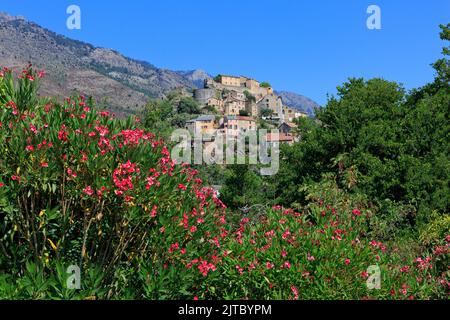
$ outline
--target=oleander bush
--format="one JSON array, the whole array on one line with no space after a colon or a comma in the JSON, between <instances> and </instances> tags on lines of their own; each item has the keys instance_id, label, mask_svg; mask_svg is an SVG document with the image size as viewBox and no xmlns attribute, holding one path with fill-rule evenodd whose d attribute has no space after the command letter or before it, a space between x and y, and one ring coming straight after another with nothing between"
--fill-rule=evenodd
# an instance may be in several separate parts
<instances>
[{"instance_id":1,"label":"oleander bush","mask_svg":"<svg viewBox=\"0 0 450 320\"><path fill-rule=\"evenodd\" d=\"M9 294L13 297L38 298L62 296L53 290L54 282L62 284L60 272L55 275L57 265L79 265L83 274L96 271L101 278L96 286L105 289L97 294L103 298L115 297L118 291L129 285L128 281L138 282L140 291L147 297L183 298L188 296L188 291L202 275L187 281L196 276L189 270L180 269L178 264L196 258L195 268L214 260L214 252L224 235L225 215L224 206L211 189L204 188L196 170L172 162L168 148L155 134L146 132L137 118L115 119L107 112L97 112L84 97L71 97L62 104L39 99L36 95L40 74L27 67L16 80L13 71L4 68L0 78L0 141L0 195L1 249L0 264L2 284L17 280L17 287L26 286L27 290L16 290ZM154 279L171 278L175 278L159 283ZM54 281L46 283L45 278L55 276ZM182 288L179 283L185 283L189 288ZM32 282L23 283L24 276ZM171 252L175 250L181 254L175 256Z\"/></svg>"},{"instance_id":2,"label":"oleander bush","mask_svg":"<svg viewBox=\"0 0 450 320\"><path fill-rule=\"evenodd\" d=\"M321 183L305 187L309 204L296 211L276 206L256 215L250 213L243 217L227 208L212 189L204 186L198 171L186 165L176 164L170 157L170 146L155 134L147 131L138 118L117 119L107 112L97 111L91 99L72 97L61 103L37 96L37 89L42 72L35 72L30 65L16 76L12 70L4 69L0 75L0 292L1 299L369 299L446 299L449 292L449 257L450 236L444 224L437 222L429 227L433 230L432 237L424 237L422 242L398 243L395 238L385 240L376 227L378 214L381 209L365 198L347 193L338 186L333 176L326 176ZM381 278L380 289L368 290L367 282L372 275L367 271L370 266L379 266ZM74 290L67 285L72 274L67 272L69 266L79 266L81 273L81 287Z\"/></svg>"},{"instance_id":3,"label":"oleander bush","mask_svg":"<svg viewBox=\"0 0 450 320\"><path fill-rule=\"evenodd\" d=\"M266 215L255 219L244 217L230 239L227 249L227 256L223 264L223 274L220 282L214 284L217 297L253 299L411 299L448 298L450 281L449 262L450 235L442 236L432 245L415 247L411 242L405 247L395 242L383 242L373 237L370 228L373 219L379 210L358 197L350 197L337 187L336 182L328 176L321 185L307 190L310 204L300 212L276 206L269 210ZM373 283L373 269L378 267L380 272L380 288L372 290L367 286L367 282Z\"/></svg>"}]
</instances>

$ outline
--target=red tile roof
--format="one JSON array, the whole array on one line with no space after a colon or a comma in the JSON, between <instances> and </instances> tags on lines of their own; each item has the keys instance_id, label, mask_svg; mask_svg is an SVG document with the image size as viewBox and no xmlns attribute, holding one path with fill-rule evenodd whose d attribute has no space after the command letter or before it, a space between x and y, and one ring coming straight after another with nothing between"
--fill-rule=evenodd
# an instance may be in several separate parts
<instances>
[{"instance_id":1,"label":"red tile roof","mask_svg":"<svg viewBox=\"0 0 450 320\"><path fill-rule=\"evenodd\" d=\"M293 136L285 133L274 134L270 133L266 135L266 141L271 142L289 142L293 141Z\"/></svg>"}]
</instances>

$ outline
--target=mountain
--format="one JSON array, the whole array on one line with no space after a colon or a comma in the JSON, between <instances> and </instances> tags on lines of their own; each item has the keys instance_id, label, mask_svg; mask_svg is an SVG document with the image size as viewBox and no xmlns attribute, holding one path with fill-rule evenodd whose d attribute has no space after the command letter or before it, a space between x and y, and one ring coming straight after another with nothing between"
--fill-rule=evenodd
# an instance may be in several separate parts
<instances>
[{"instance_id":1,"label":"mountain","mask_svg":"<svg viewBox=\"0 0 450 320\"><path fill-rule=\"evenodd\" d=\"M197 69L198 70L184 71L178 71L177 73L189 80L193 83L199 88L203 88L205 79L209 79L213 77L207 73L203 70Z\"/></svg>"},{"instance_id":2,"label":"mountain","mask_svg":"<svg viewBox=\"0 0 450 320\"><path fill-rule=\"evenodd\" d=\"M315 109L321 108L319 107L321 106L311 99L302 95L296 93L284 91L275 91L275 94L282 97L284 104L290 107L307 113L311 117L313 117L315 113Z\"/></svg>"},{"instance_id":3,"label":"mountain","mask_svg":"<svg viewBox=\"0 0 450 320\"><path fill-rule=\"evenodd\" d=\"M45 69L47 76L43 79L40 94L62 98L69 96L75 92L94 97L102 107L121 114L133 113L138 107L146 103L149 98L162 98L171 91L178 88L193 89L203 87L204 80L211 77L208 73L202 70L180 71L173 71L159 68L149 63L129 58L112 49L100 48L84 42L71 39L55 33L27 20L23 17L13 16L0 12L0 66L20 68L31 62L36 68ZM304 96L281 91L280 94L288 106L313 114L313 108L318 105Z\"/></svg>"},{"instance_id":4,"label":"mountain","mask_svg":"<svg viewBox=\"0 0 450 320\"><path fill-rule=\"evenodd\" d=\"M9 67L22 67L31 62L35 67L45 69L48 76L43 80L40 94L45 95L64 97L76 91L87 95L91 95L114 111L126 113L132 112L136 107L145 103L149 97L163 97L172 90L180 87L189 88L195 88L196 84L187 77L174 71L158 68L146 62L128 58L113 50L95 47L90 44L75 40L59 35L21 17L14 17L0 12L0 64ZM196 72L190 72L192 79L196 78Z\"/></svg>"}]
</instances>

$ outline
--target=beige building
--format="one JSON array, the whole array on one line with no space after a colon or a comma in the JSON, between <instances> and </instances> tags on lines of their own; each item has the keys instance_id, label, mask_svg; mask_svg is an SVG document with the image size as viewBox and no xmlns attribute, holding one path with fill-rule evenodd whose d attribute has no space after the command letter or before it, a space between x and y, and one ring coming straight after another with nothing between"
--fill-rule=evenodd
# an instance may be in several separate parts
<instances>
[{"instance_id":1,"label":"beige building","mask_svg":"<svg viewBox=\"0 0 450 320\"><path fill-rule=\"evenodd\" d=\"M243 99L237 98L230 96L225 100L224 105L225 115L239 115L241 110L245 110L246 106L246 102L245 98Z\"/></svg>"},{"instance_id":2,"label":"beige building","mask_svg":"<svg viewBox=\"0 0 450 320\"><path fill-rule=\"evenodd\" d=\"M248 132L249 131L257 131L256 121L251 117L245 116L225 116L223 126L224 132L229 136L236 138L240 135Z\"/></svg>"},{"instance_id":3,"label":"beige building","mask_svg":"<svg viewBox=\"0 0 450 320\"><path fill-rule=\"evenodd\" d=\"M214 97L209 99L208 100L206 104L208 106L216 108L219 112L223 113L225 111L224 108L224 101L221 99Z\"/></svg>"},{"instance_id":4,"label":"beige building","mask_svg":"<svg viewBox=\"0 0 450 320\"><path fill-rule=\"evenodd\" d=\"M213 135L215 132L217 128L217 124L214 115L202 115L195 119L191 120L186 123L186 129L192 134Z\"/></svg>"},{"instance_id":5,"label":"beige building","mask_svg":"<svg viewBox=\"0 0 450 320\"><path fill-rule=\"evenodd\" d=\"M241 85L241 77L232 76L224 75L219 75L218 79L220 84L224 85L225 86L233 86L240 87Z\"/></svg>"},{"instance_id":6,"label":"beige building","mask_svg":"<svg viewBox=\"0 0 450 320\"><path fill-rule=\"evenodd\" d=\"M253 79L247 78L245 78L245 81L244 86L252 93L256 93L259 91L260 87L260 83L257 81Z\"/></svg>"},{"instance_id":7,"label":"beige building","mask_svg":"<svg viewBox=\"0 0 450 320\"><path fill-rule=\"evenodd\" d=\"M229 97L241 100L245 100L246 98L245 94L242 92L234 90L230 90L232 91L229 91L228 96Z\"/></svg>"},{"instance_id":8,"label":"beige building","mask_svg":"<svg viewBox=\"0 0 450 320\"><path fill-rule=\"evenodd\" d=\"M306 117L309 116L305 113L289 107L285 106L283 106L283 115L284 121L291 122L295 119L298 118L302 117Z\"/></svg>"}]
</instances>

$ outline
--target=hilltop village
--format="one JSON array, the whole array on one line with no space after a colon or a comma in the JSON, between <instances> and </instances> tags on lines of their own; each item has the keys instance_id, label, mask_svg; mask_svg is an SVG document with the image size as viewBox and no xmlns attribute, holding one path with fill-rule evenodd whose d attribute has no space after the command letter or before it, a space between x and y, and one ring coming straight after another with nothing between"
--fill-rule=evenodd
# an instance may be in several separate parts
<instances>
[{"instance_id":1,"label":"hilltop village","mask_svg":"<svg viewBox=\"0 0 450 320\"><path fill-rule=\"evenodd\" d=\"M219 75L214 78L204 80L204 88L196 89L193 94L194 99L203 107L209 110L214 110L214 114L204 114L187 122L185 127L193 134L201 134L205 139L210 141L219 132L235 139L241 134L249 131L258 129L258 124L261 119L271 128L280 130L279 135L267 135L268 142L275 142L291 144L296 140L295 133L295 118L307 117L307 114L283 105L282 98L276 95L270 84L242 76Z\"/></svg>"}]
</instances>

